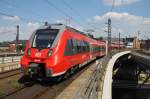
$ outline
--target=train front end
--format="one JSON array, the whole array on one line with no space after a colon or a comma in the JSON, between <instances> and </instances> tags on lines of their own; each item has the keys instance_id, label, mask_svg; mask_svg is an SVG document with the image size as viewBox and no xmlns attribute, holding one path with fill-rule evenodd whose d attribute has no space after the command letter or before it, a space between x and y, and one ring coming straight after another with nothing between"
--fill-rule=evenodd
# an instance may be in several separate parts
<instances>
[{"instance_id":1,"label":"train front end","mask_svg":"<svg viewBox=\"0 0 150 99\"><path fill-rule=\"evenodd\" d=\"M56 64L55 60L55 56L56 50L55 51L57 44L59 35L59 31L60 32L58 28L54 28L50 25L48 26L44 26L44 28L38 29L34 32L30 38L30 39L26 44L26 48L23 57L21 59L21 68L22 72L26 75L31 75L29 76L33 78L37 77L35 78L44 78L51 77L53 74L53 69L51 67L55 64Z\"/></svg>"}]
</instances>

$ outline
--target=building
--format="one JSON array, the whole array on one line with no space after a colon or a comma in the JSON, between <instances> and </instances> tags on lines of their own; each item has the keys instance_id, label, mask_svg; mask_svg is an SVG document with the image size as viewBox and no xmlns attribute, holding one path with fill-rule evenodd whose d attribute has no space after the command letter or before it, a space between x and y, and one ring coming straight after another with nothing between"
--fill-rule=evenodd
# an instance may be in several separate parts
<instances>
[{"instance_id":1,"label":"building","mask_svg":"<svg viewBox=\"0 0 150 99\"><path fill-rule=\"evenodd\" d=\"M130 37L128 38L123 38L123 41L126 48L133 48L133 45L134 37Z\"/></svg>"},{"instance_id":2,"label":"building","mask_svg":"<svg viewBox=\"0 0 150 99\"><path fill-rule=\"evenodd\" d=\"M18 43L18 50L20 51L24 51L25 47L26 40L19 40ZM11 47L9 48L16 52L17 51L16 47L17 49L16 44L16 40L12 41L11 41L9 45Z\"/></svg>"},{"instance_id":3,"label":"building","mask_svg":"<svg viewBox=\"0 0 150 99\"><path fill-rule=\"evenodd\" d=\"M139 41L141 42L140 47L141 45L141 49L146 50L150 50L150 39L146 39L148 40L143 40Z\"/></svg>"},{"instance_id":4,"label":"building","mask_svg":"<svg viewBox=\"0 0 150 99\"><path fill-rule=\"evenodd\" d=\"M8 51L9 50L9 46L7 45L2 44L0 45L0 49L1 53L3 51Z\"/></svg>"},{"instance_id":5,"label":"building","mask_svg":"<svg viewBox=\"0 0 150 99\"><path fill-rule=\"evenodd\" d=\"M133 48L136 49L141 49L141 42L140 41L136 36L133 41Z\"/></svg>"},{"instance_id":6,"label":"building","mask_svg":"<svg viewBox=\"0 0 150 99\"><path fill-rule=\"evenodd\" d=\"M14 40L15 41L1 42L0 45L0 51L3 52L16 52L16 41ZM25 44L26 40L19 40L18 45L18 50L20 51L24 51L25 48Z\"/></svg>"},{"instance_id":7,"label":"building","mask_svg":"<svg viewBox=\"0 0 150 99\"><path fill-rule=\"evenodd\" d=\"M4 43L0 43L0 52L9 51L9 44L5 42Z\"/></svg>"}]
</instances>

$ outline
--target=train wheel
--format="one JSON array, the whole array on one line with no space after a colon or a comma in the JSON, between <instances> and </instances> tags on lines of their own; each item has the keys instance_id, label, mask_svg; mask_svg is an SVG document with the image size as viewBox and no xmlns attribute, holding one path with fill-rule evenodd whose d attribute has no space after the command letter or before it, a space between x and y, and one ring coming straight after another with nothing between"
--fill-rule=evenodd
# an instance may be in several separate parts
<instances>
[{"instance_id":1,"label":"train wheel","mask_svg":"<svg viewBox=\"0 0 150 99\"><path fill-rule=\"evenodd\" d=\"M63 78L62 74L61 76L55 77L52 78L52 82L57 83L61 82Z\"/></svg>"},{"instance_id":2,"label":"train wheel","mask_svg":"<svg viewBox=\"0 0 150 99\"><path fill-rule=\"evenodd\" d=\"M79 65L77 65L77 72L80 68Z\"/></svg>"},{"instance_id":3,"label":"train wheel","mask_svg":"<svg viewBox=\"0 0 150 99\"><path fill-rule=\"evenodd\" d=\"M79 69L79 65L76 65L75 67L75 71L76 73Z\"/></svg>"},{"instance_id":4,"label":"train wheel","mask_svg":"<svg viewBox=\"0 0 150 99\"><path fill-rule=\"evenodd\" d=\"M63 78L64 78L65 81L68 77L69 79L70 74L70 70L65 73Z\"/></svg>"},{"instance_id":5,"label":"train wheel","mask_svg":"<svg viewBox=\"0 0 150 99\"><path fill-rule=\"evenodd\" d=\"M73 67L70 69L70 73L71 75L74 74L75 70L75 67Z\"/></svg>"},{"instance_id":6,"label":"train wheel","mask_svg":"<svg viewBox=\"0 0 150 99\"><path fill-rule=\"evenodd\" d=\"M64 76L60 76L57 78L57 82L58 82L62 81L63 77Z\"/></svg>"}]
</instances>

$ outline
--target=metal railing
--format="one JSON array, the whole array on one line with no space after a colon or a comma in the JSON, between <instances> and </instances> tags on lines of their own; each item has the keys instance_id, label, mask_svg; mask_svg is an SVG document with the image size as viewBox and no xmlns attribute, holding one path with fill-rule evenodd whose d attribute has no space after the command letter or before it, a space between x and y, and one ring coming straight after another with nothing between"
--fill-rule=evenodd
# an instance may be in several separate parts
<instances>
[{"instance_id":1,"label":"metal railing","mask_svg":"<svg viewBox=\"0 0 150 99\"><path fill-rule=\"evenodd\" d=\"M12 65L12 64L5 66L1 66L0 69L0 73L12 70L17 69L21 68L20 67L20 64L17 63L15 64Z\"/></svg>"},{"instance_id":2,"label":"metal railing","mask_svg":"<svg viewBox=\"0 0 150 99\"><path fill-rule=\"evenodd\" d=\"M24 54L22 53L0 53L0 57L5 57L16 56L20 56Z\"/></svg>"},{"instance_id":3,"label":"metal railing","mask_svg":"<svg viewBox=\"0 0 150 99\"><path fill-rule=\"evenodd\" d=\"M138 56L142 57L146 59L150 59L150 55L148 55L145 53L133 51L132 54Z\"/></svg>"},{"instance_id":4,"label":"metal railing","mask_svg":"<svg viewBox=\"0 0 150 99\"><path fill-rule=\"evenodd\" d=\"M4 57L0 57L0 64L9 63L16 62L20 61L21 56L2 56Z\"/></svg>"},{"instance_id":5,"label":"metal railing","mask_svg":"<svg viewBox=\"0 0 150 99\"><path fill-rule=\"evenodd\" d=\"M97 99L102 99L103 91L103 87L105 75L107 67L107 65L108 63L112 56L116 54L116 53L128 50L129 49L122 49L124 50L117 51L113 51L111 55L113 55L110 57L111 56L106 56L101 59L100 60L96 67L96 68L86 81L75 95L73 98L74 99L95 99L99 98Z\"/></svg>"},{"instance_id":6,"label":"metal railing","mask_svg":"<svg viewBox=\"0 0 150 99\"><path fill-rule=\"evenodd\" d=\"M107 65L111 57L106 56L97 64L96 68L97 67L92 73L87 80L82 86L79 90L74 96L73 99L95 99L99 98L97 99L102 99L103 91L103 87L105 75L107 67ZM140 59L138 59L138 61L143 63L143 61L146 65L147 63L147 66L150 66L150 62L145 62L145 58L144 60L143 57L146 58L146 61L150 59L150 56L148 56L142 55L138 53L132 52L133 55L139 56L141 57L135 57ZM119 52L117 51L115 52L114 53L113 51L112 56L117 53ZM121 52L125 50L121 50L120 52Z\"/></svg>"},{"instance_id":7,"label":"metal railing","mask_svg":"<svg viewBox=\"0 0 150 99\"><path fill-rule=\"evenodd\" d=\"M92 73L92 75L90 75L86 82L87 83L84 83L77 93L75 95L73 98L74 99L97 99L99 95L100 92L102 95L103 84L105 72L107 64L107 62L105 61L105 64L103 60L105 60L107 59L106 58L105 56L104 58L100 60L96 67L96 68ZM101 99L100 97L99 99Z\"/></svg>"}]
</instances>

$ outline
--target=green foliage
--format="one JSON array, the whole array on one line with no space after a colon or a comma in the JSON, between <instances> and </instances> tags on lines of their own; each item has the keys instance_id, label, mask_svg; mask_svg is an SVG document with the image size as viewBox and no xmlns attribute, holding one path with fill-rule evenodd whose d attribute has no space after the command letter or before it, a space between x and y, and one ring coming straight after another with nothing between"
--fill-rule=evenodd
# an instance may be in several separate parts
<instances>
[{"instance_id":1,"label":"green foliage","mask_svg":"<svg viewBox=\"0 0 150 99\"><path fill-rule=\"evenodd\" d=\"M10 80L8 83L15 87L16 89L20 89L22 86L18 83L18 79L12 79L14 80Z\"/></svg>"},{"instance_id":2,"label":"green foliage","mask_svg":"<svg viewBox=\"0 0 150 99\"><path fill-rule=\"evenodd\" d=\"M0 97L2 97L6 95L6 93L0 90Z\"/></svg>"},{"instance_id":3,"label":"green foliage","mask_svg":"<svg viewBox=\"0 0 150 99\"><path fill-rule=\"evenodd\" d=\"M22 42L22 50L25 51L26 43L27 42Z\"/></svg>"}]
</instances>

